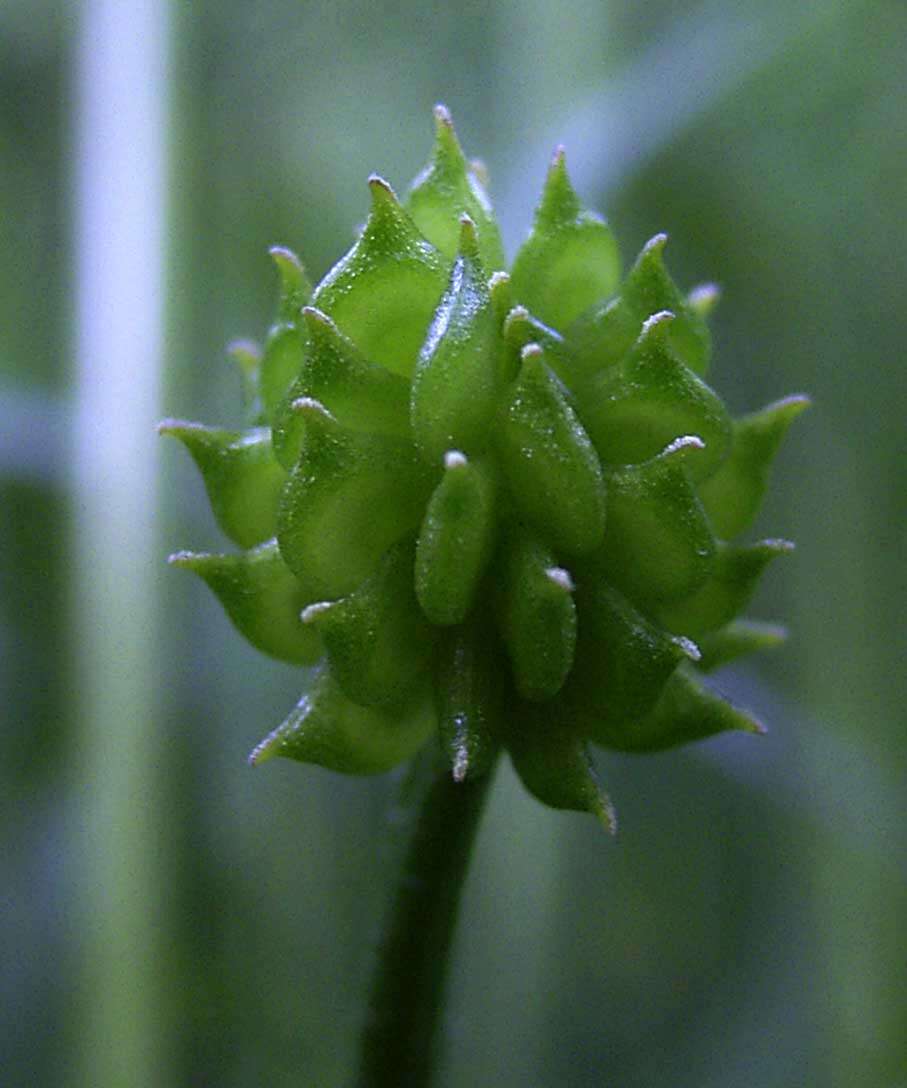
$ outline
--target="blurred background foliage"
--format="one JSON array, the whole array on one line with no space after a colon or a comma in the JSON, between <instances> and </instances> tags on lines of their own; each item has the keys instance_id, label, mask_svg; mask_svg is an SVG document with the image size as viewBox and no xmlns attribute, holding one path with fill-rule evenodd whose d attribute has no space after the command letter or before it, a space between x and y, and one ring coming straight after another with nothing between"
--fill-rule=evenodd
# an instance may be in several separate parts
<instances>
[{"instance_id":1,"label":"blurred background foliage","mask_svg":"<svg viewBox=\"0 0 907 1088\"><path fill-rule=\"evenodd\" d=\"M527 227L553 144L563 140L580 194L610 217L627 261L656 230L670 233L669 262L680 283L721 282L713 382L738 412L801 389L816 401L783 450L761 532L795 538L799 551L771 572L751 613L791 624L788 649L718 681L771 724L764 741L735 736L655 758L598 758L622 819L619 839L607 842L592 820L545 811L524 796L507 768L498 779L466 895L453 975L442 1085L902 1088L907 1084L907 762L905 637L907 174L907 8L901 0L830 0L817 4L602 0L377 4L356 0L205 0L169 7L159 0L151 14L169 22L166 88L166 344L161 401L137 406L150 432L160 414L235 422L240 381L221 350L233 337L264 335L276 289L267 246L291 245L318 278L347 247L367 209L365 177L375 169L401 189L428 156L433 102L448 103L467 151L486 160L511 255ZM82 654L98 620L80 606L105 573L78 559L84 511L72 471L74 409L84 377L77 368L78 58L91 54L91 1L7 0L0 7L0 680L2 684L0 1052L3 1085L345 1085L351 1073L373 945L402 836L389 817L400 779L355 781L291 764L249 772L243 756L295 699L305 677L261 659L234 634L200 582L136 570L156 594L147 628L110 631L108 657ZM221 547L189 459L176 446L156 452L155 570L175 547ZM123 712L97 721L81 691L125 683ZM140 737L127 774L111 738ZM139 911L119 884L147 889Z\"/></svg>"}]
</instances>

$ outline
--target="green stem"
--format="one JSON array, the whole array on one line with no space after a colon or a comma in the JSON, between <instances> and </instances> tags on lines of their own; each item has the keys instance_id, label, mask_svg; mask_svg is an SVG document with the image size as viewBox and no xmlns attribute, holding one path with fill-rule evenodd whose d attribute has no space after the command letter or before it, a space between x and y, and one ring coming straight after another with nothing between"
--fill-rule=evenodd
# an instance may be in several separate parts
<instances>
[{"instance_id":1,"label":"green stem","mask_svg":"<svg viewBox=\"0 0 907 1088\"><path fill-rule=\"evenodd\" d=\"M74 1051L64 1079L72 1086L123 1085L148 1088L174 1083L175 1028L170 901L175 869L168 848L168 758L161 726L164 619L159 600L163 550L158 533L159 453L154 424L160 416L160 381L164 355L165 284L169 119L167 66L171 40L169 1L87 0L70 7L79 15L73 116L75 356L77 362L71 451L72 571L73 726L77 726L69 754L73 808L67 827L71 834L80 980L72 990L69 1040Z\"/></svg>"},{"instance_id":2,"label":"green stem","mask_svg":"<svg viewBox=\"0 0 907 1088\"><path fill-rule=\"evenodd\" d=\"M441 1014L450 953L460 898L478 825L493 776L493 768L474 781L454 782L448 764L437 766L423 801L382 943L362 1043L359 1088L426 1088L434 1073L437 1029Z\"/></svg>"}]
</instances>

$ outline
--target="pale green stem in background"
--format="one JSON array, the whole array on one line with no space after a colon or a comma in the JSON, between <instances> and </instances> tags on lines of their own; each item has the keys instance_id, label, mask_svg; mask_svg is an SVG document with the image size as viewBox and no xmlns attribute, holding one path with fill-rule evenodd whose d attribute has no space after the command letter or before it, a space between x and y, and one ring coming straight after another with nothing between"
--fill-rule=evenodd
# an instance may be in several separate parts
<instances>
[{"instance_id":1,"label":"pale green stem in background","mask_svg":"<svg viewBox=\"0 0 907 1088\"><path fill-rule=\"evenodd\" d=\"M157 505L158 443L156 433L162 348L166 182L166 69L168 5L160 0L86 0L81 12L75 70L74 163L76 380L72 444L75 585L72 620L77 735L73 762L73 859L81 973L70 1025L78 1063L67 1084L138 1087L167 1084L169 1052L163 996L164 897L170 885L163 835L165 804L160 713Z\"/></svg>"}]
</instances>

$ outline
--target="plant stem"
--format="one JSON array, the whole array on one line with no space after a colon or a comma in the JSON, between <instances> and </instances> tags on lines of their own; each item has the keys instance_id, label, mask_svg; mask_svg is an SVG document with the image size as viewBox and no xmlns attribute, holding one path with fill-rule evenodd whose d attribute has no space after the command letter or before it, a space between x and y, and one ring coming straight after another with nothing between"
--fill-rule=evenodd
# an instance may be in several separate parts
<instances>
[{"instance_id":1,"label":"plant stem","mask_svg":"<svg viewBox=\"0 0 907 1088\"><path fill-rule=\"evenodd\" d=\"M431 1083L435 1062L438 1024L441 1015L451 947L462 890L478 826L495 768L475 780L455 783L447 763L437 762L422 804L379 953L367 1021L362 1040L359 1088L424 1088Z\"/></svg>"},{"instance_id":2,"label":"plant stem","mask_svg":"<svg viewBox=\"0 0 907 1088\"><path fill-rule=\"evenodd\" d=\"M159 579L163 569L157 510L159 453L154 424L158 420L164 332L169 107L167 73L170 44L170 4L164 0L88 0L72 7L79 15L74 84L74 275L77 378L71 451L74 595L72 599L73 721L77 726L71 761L72 811L68 821L80 977L73 991L70 1044L74 1051L65 1079L68 1085L126 1085L147 1088L173 1083L175 1040L170 1007L168 895L174 876L166 847L168 795L160 714L160 648L164 640Z\"/></svg>"}]
</instances>

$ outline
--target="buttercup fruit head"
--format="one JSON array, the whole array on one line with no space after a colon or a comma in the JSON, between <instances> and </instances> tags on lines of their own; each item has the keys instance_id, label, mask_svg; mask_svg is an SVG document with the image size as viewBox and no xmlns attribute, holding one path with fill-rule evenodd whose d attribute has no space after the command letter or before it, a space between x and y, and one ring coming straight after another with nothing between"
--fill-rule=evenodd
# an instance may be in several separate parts
<instances>
[{"instance_id":1,"label":"buttercup fruit head","mask_svg":"<svg viewBox=\"0 0 907 1088\"><path fill-rule=\"evenodd\" d=\"M238 432L167 420L160 429L184 443L200 470L221 529L240 550L225 555L178 552L170 561L201 575L238 629L257 649L289 662L318 665L316 678L289 716L251 754L254 765L278 755L357 775L387 771L428 742L442 745L457 781L480 775L503 746L529 791L550 806L591 812L613 828L614 810L596 780L588 752L590 742L623 751L654 751L728 730L762 731L760 724L702 684L703 672L783 640L783 628L739 619L767 563L792 549L786 541L741 542L756 516L782 436L809 400L791 396L735 422L706 380L711 341L705 319L718 295L711 285L682 293L664 266L665 235L654 236L621 282L617 247L604 218L581 208L560 148L551 163L532 229L508 272L484 179L464 157L446 108L437 107L435 152L402 203L383 179L371 177L372 209L359 240L314 288L289 249L271 250L281 278L277 317L260 352L245 343L234 350L245 376L251 427Z\"/></svg>"}]
</instances>

